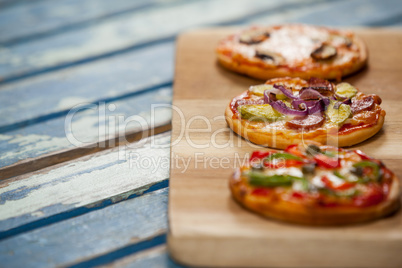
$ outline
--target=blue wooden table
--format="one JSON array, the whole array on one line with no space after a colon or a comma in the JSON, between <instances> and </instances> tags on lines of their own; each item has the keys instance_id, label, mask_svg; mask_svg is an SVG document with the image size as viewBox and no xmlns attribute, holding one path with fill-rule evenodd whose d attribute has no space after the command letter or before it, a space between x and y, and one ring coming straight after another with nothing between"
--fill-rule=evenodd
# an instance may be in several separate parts
<instances>
[{"instance_id":1,"label":"blue wooden table","mask_svg":"<svg viewBox=\"0 0 402 268\"><path fill-rule=\"evenodd\" d=\"M84 267L100 265L122 267L181 267L169 258L166 249L168 180L169 176L170 109L174 68L175 38L181 32L202 27L298 22L342 27L369 26L398 27L402 25L402 2L398 0L340 0L336 1L300 0L206 0L202 1L166 0L85 0L0 0L0 254L0 267L46 267L61 266Z\"/></svg>"}]
</instances>

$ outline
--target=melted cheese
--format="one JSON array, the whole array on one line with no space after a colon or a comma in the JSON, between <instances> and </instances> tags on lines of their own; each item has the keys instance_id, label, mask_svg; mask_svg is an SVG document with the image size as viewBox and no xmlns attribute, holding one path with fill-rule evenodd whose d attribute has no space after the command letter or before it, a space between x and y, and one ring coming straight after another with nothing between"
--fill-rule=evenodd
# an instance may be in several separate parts
<instances>
[{"instance_id":1,"label":"melted cheese","mask_svg":"<svg viewBox=\"0 0 402 268\"><path fill-rule=\"evenodd\" d=\"M220 50L224 51L227 50L241 56L251 63L260 64L263 62L267 66L276 66L271 62L267 62L255 57L256 51L269 51L280 56L285 60L284 63L287 67L305 69L316 65L320 65L323 63L314 61L311 57L311 53L322 45L324 42L337 48L338 55L331 63L331 65L344 65L359 57L359 50L356 46L346 47L344 42L346 36L332 30L306 25L286 25L276 29L268 28L270 37L260 43L250 45L239 43L238 38L232 38L228 39L221 44Z\"/></svg>"},{"instance_id":2,"label":"melted cheese","mask_svg":"<svg viewBox=\"0 0 402 268\"><path fill-rule=\"evenodd\" d=\"M264 173L269 176L278 175L288 175L296 177L303 177L303 173L302 172L299 168L295 167L290 167L288 168L270 169L265 170Z\"/></svg>"}]
</instances>

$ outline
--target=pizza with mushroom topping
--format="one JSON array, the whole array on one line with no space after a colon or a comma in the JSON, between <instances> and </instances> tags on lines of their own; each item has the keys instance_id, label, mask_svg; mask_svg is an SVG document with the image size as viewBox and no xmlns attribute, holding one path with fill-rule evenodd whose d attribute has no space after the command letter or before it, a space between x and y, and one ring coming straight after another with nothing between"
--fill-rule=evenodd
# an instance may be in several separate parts
<instances>
[{"instance_id":1,"label":"pizza with mushroom topping","mask_svg":"<svg viewBox=\"0 0 402 268\"><path fill-rule=\"evenodd\" d=\"M337 79L355 72L366 65L368 56L366 44L352 32L307 25L292 24L266 27L252 27L237 34L231 35L221 41L216 50L219 63L230 70L256 78L264 80L277 77L298 77L306 79L317 77L325 79Z\"/></svg>"},{"instance_id":2,"label":"pizza with mushroom topping","mask_svg":"<svg viewBox=\"0 0 402 268\"><path fill-rule=\"evenodd\" d=\"M400 206L400 190L398 178L380 161L372 158L358 150L345 150L330 146L322 146L313 142L291 145L284 151L255 151L245 165L236 170L230 180L229 186L234 199L246 208L264 216L279 220L295 223L314 225L339 225L363 222L380 218L395 212Z\"/></svg>"},{"instance_id":3,"label":"pizza with mushroom topping","mask_svg":"<svg viewBox=\"0 0 402 268\"><path fill-rule=\"evenodd\" d=\"M315 141L324 144L330 144L342 147L354 145L371 137L381 129L384 123L385 111L380 107L381 99L377 94L365 95L352 85L345 82L337 84L318 78L311 78L307 81L299 78L291 78L287 77L268 80L265 84L252 86L246 91L233 99L228 105L225 112L226 121L232 130L246 139L256 144L282 149L292 144L307 140Z\"/></svg>"}]
</instances>

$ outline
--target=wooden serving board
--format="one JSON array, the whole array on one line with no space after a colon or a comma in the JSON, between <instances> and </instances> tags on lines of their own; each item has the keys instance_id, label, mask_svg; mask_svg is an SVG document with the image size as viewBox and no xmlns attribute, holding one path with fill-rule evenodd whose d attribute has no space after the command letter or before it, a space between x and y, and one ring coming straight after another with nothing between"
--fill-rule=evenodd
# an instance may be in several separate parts
<instances>
[{"instance_id":1,"label":"wooden serving board","mask_svg":"<svg viewBox=\"0 0 402 268\"><path fill-rule=\"evenodd\" d=\"M183 34L178 40L173 102L174 106L171 155L171 167L169 205L169 221L170 227L168 242L170 254L177 261L187 265L225 267L402 267L402 213L399 212L390 217L369 223L344 227L312 227L289 224L261 217L242 208L231 197L227 182L234 166L238 166L240 161L258 146L251 144L228 129L223 116L225 108L230 99L260 81L229 72L217 64L214 51L219 40L235 30L227 28L200 30ZM402 179L402 118L402 52L402 31L378 29L361 29L356 32L366 41L370 52L369 66L362 71L345 79L366 93L377 93L383 100L382 106L387 113L384 127L378 134L355 147L360 149L375 157L382 160Z\"/></svg>"}]
</instances>

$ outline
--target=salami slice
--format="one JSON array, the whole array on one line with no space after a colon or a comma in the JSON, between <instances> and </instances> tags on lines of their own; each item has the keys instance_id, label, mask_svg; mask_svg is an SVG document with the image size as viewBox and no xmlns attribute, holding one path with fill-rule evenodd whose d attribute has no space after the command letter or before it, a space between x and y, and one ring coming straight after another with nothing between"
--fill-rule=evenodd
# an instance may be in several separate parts
<instances>
[{"instance_id":1,"label":"salami slice","mask_svg":"<svg viewBox=\"0 0 402 268\"><path fill-rule=\"evenodd\" d=\"M289 145L296 140L310 140L325 144L336 134L339 146L350 146L358 143L372 136L380 130L384 122L385 112L378 103L381 103L381 99L375 95L366 95L357 88L345 82L336 85L321 79L313 79L307 80L289 78L270 79L264 84L255 85L232 99L225 111L225 118L232 130L252 142L261 145L282 149ZM329 94L325 96L312 87L324 89Z\"/></svg>"},{"instance_id":2,"label":"salami slice","mask_svg":"<svg viewBox=\"0 0 402 268\"><path fill-rule=\"evenodd\" d=\"M380 105L382 102L382 100L378 95L374 94L369 94L368 96L373 98L374 99L374 103L377 103L375 104Z\"/></svg>"},{"instance_id":3,"label":"salami slice","mask_svg":"<svg viewBox=\"0 0 402 268\"><path fill-rule=\"evenodd\" d=\"M296 118L285 123L288 128L294 129L298 129L309 130L322 126L324 122L324 117L320 114L314 114L306 117L300 118Z\"/></svg>"},{"instance_id":4,"label":"salami slice","mask_svg":"<svg viewBox=\"0 0 402 268\"><path fill-rule=\"evenodd\" d=\"M373 97L369 96L367 96L363 98L364 99L354 101L351 106L351 108L354 115L363 111L372 110L374 107L374 101Z\"/></svg>"},{"instance_id":5,"label":"salami slice","mask_svg":"<svg viewBox=\"0 0 402 268\"><path fill-rule=\"evenodd\" d=\"M326 80L314 77L313 77L309 79L309 87L327 96L333 93L334 92L334 88L332 83Z\"/></svg>"}]
</instances>

